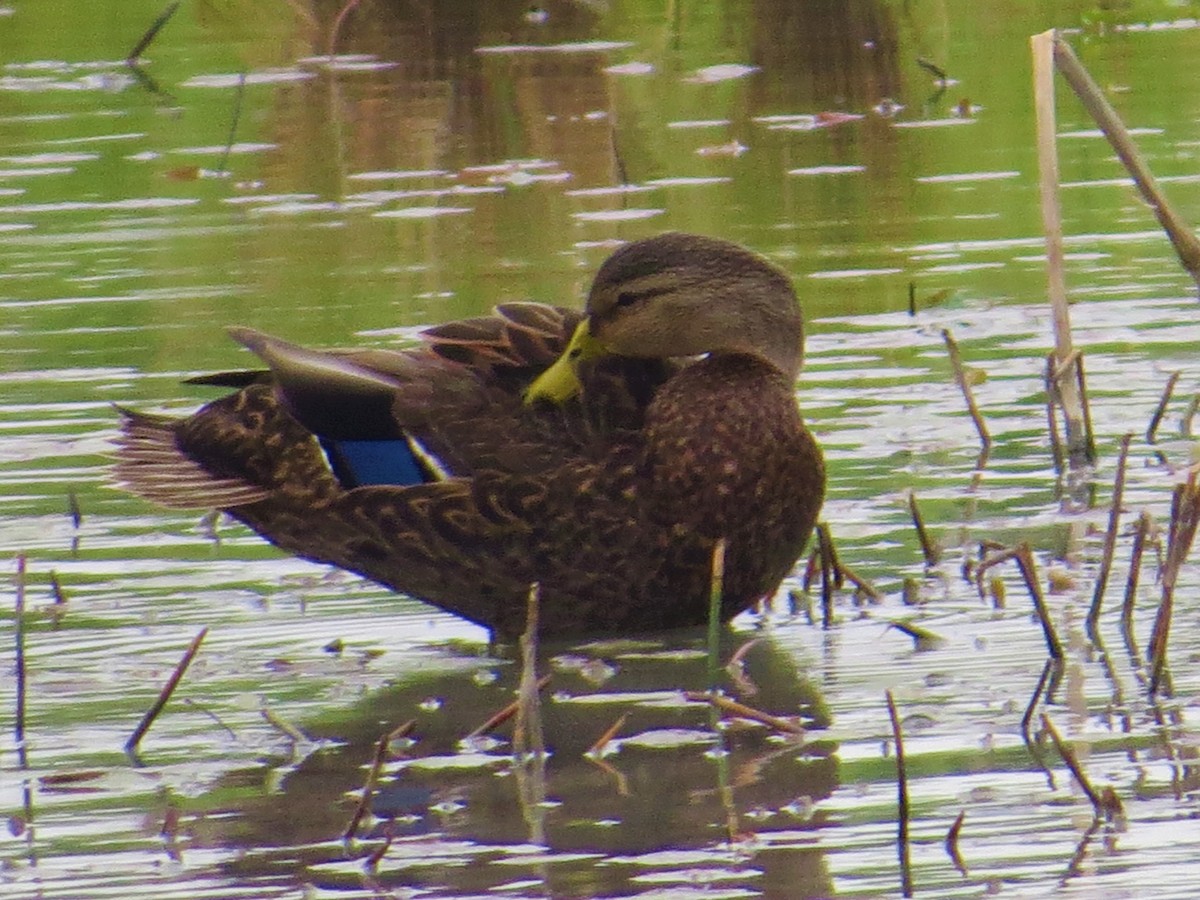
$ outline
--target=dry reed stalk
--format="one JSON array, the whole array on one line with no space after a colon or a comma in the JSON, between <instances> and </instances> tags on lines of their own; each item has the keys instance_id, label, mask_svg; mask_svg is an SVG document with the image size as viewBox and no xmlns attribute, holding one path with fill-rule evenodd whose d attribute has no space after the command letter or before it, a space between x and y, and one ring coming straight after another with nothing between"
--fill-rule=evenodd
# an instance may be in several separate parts
<instances>
[{"instance_id":1,"label":"dry reed stalk","mask_svg":"<svg viewBox=\"0 0 1200 900\"><path fill-rule=\"evenodd\" d=\"M492 731L513 717L518 709L520 700L514 700L498 711L466 735L464 739L469 741L479 737L484 734ZM540 693L550 682L553 677L550 673L537 680L537 689Z\"/></svg>"},{"instance_id":2,"label":"dry reed stalk","mask_svg":"<svg viewBox=\"0 0 1200 900\"><path fill-rule=\"evenodd\" d=\"M942 550L937 541L928 533L914 493L910 491L908 497L908 504L910 513L927 567L932 568L939 562Z\"/></svg>"},{"instance_id":3,"label":"dry reed stalk","mask_svg":"<svg viewBox=\"0 0 1200 900\"><path fill-rule=\"evenodd\" d=\"M1192 439L1193 435L1192 427L1194 418L1200 406L1200 394L1193 394L1181 418L1180 427L1180 433L1183 438L1188 439Z\"/></svg>"},{"instance_id":4,"label":"dry reed stalk","mask_svg":"<svg viewBox=\"0 0 1200 900\"><path fill-rule=\"evenodd\" d=\"M142 36L127 56L125 61L127 65L134 66L138 64L141 55L175 13L180 5L181 0L175 0L164 9Z\"/></svg>"},{"instance_id":5,"label":"dry reed stalk","mask_svg":"<svg viewBox=\"0 0 1200 900\"><path fill-rule=\"evenodd\" d=\"M234 106L226 142L217 169L218 173L226 173L228 160L235 140L236 134L240 120L244 98L246 78L245 71L239 73L237 90L235 95Z\"/></svg>"},{"instance_id":6,"label":"dry reed stalk","mask_svg":"<svg viewBox=\"0 0 1200 900\"><path fill-rule=\"evenodd\" d=\"M1059 404L1058 389L1054 379L1054 374L1056 367L1056 358L1054 353L1049 353L1046 358L1044 372L1044 387L1046 394L1046 407L1050 442L1055 471L1061 474L1066 469L1066 457L1059 429L1057 411Z\"/></svg>"},{"instance_id":7,"label":"dry reed stalk","mask_svg":"<svg viewBox=\"0 0 1200 900\"><path fill-rule=\"evenodd\" d=\"M536 675L539 619L540 584L535 582L530 585L527 600L526 628L519 638L519 645L521 653L521 668L514 726L513 747L518 756L531 755L541 760L545 753L545 745L540 714L540 695L539 680Z\"/></svg>"},{"instance_id":8,"label":"dry reed stalk","mask_svg":"<svg viewBox=\"0 0 1200 900\"><path fill-rule=\"evenodd\" d=\"M824 629L831 629L833 622L833 597L836 563L832 541L827 526L823 523L818 523L816 529L822 579L822 624Z\"/></svg>"},{"instance_id":9,"label":"dry reed stalk","mask_svg":"<svg viewBox=\"0 0 1200 900\"><path fill-rule=\"evenodd\" d=\"M727 541L722 537L715 543L712 553L710 571L709 600L707 639L707 664L709 689L716 690L720 667L720 645L721 607L723 596L724 575Z\"/></svg>"},{"instance_id":10,"label":"dry reed stalk","mask_svg":"<svg viewBox=\"0 0 1200 900\"><path fill-rule=\"evenodd\" d=\"M1168 540L1167 557L1162 573L1162 598L1151 635L1148 653L1151 664L1150 697L1156 696L1165 676L1167 648L1173 608L1173 594L1179 572L1191 548L1197 527L1200 523L1200 489L1197 485L1197 472L1193 468L1184 484L1178 485L1174 491Z\"/></svg>"},{"instance_id":11,"label":"dry reed stalk","mask_svg":"<svg viewBox=\"0 0 1200 900\"><path fill-rule=\"evenodd\" d=\"M1043 713L1041 719L1044 728L1051 738L1056 750L1087 797L1093 808L1096 818L1102 817L1104 808L1100 797L1092 786L1086 773L1082 768L1072 748L1066 745L1055 727L1047 715Z\"/></svg>"},{"instance_id":12,"label":"dry reed stalk","mask_svg":"<svg viewBox=\"0 0 1200 900\"><path fill-rule=\"evenodd\" d=\"M968 877L968 870L961 856L958 845L958 841L965 818L965 809L958 814L958 815L948 831L945 840L945 849L953 864L963 877Z\"/></svg>"},{"instance_id":13,"label":"dry reed stalk","mask_svg":"<svg viewBox=\"0 0 1200 900\"><path fill-rule=\"evenodd\" d=\"M1174 209L1160 189L1153 175L1141 156L1129 132L1098 86L1064 40L1053 30L1037 37L1049 36L1055 65L1104 134L1131 176L1138 190L1155 215L1171 242L1182 264L1196 283L1200 286L1200 242L1191 228Z\"/></svg>"},{"instance_id":14,"label":"dry reed stalk","mask_svg":"<svg viewBox=\"0 0 1200 900\"><path fill-rule=\"evenodd\" d=\"M738 702L720 694L710 692L684 691L683 696L688 701L706 703L720 711L763 724L777 731L792 735L802 735L806 732L800 724L785 718L774 715Z\"/></svg>"},{"instance_id":15,"label":"dry reed stalk","mask_svg":"<svg viewBox=\"0 0 1200 900\"><path fill-rule=\"evenodd\" d=\"M1073 349L1065 276L1058 162L1057 158L1053 44L1056 32L1051 30L1031 37L1040 196L1047 257L1047 287L1052 316L1057 367L1062 368L1071 356ZM1071 468L1081 467L1089 461L1084 433L1082 404L1076 388L1069 380L1055 379L1065 419L1067 460Z\"/></svg>"},{"instance_id":16,"label":"dry reed stalk","mask_svg":"<svg viewBox=\"0 0 1200 900\"><path fill-rule=\"evenodd\" d=\"M155 702L145 714L123 747L127 754L135 754L139 743L170 699L208 632L208 628L204 627L198 632L189 645L172 674L161 690Z\"/></svg>"},{"instance_id":17,"label":"dry reed stalk","mask_svg":"<svg viewBox=\"0 0 1200 900\"><path fill-rule=\"evenodd\" d=\"M1062 675L1063 663L1052 659L1047 659L1038 682L1027 706L1021 724L1021 731L1024 742L1031 756L1046 775L1049 789L1055 791L1056 785L1053 773L1045 761L1037 742L1034 738L1031 731L1032 719L1038 704L1044 694L1048 696L1050 684Z\"/></svg>"},{"instance_id":18,"label":"dry reed stalk","mask_svg":"<svg viewBox=\"0 0 1200 900\"><path fill-rule=\"evenodd\" d=\"M839 561L838 569L845 580L850 582L856 590L866 596L872 603L881 603L884 599L883 594L872 584L849 567Z\"/></svg>"},{"instance_id":19,"label":"dry reed stalk","mask_svg":"<svg viewBox=\"0 0 1200 900\"><path fill-rule=\"evenodd\" d=\"M74 490L69 490L67 496L67 513L77 531L82 525L82 513L77 494Z\"/></svg>"},{"instance_id":20,"label":"dry reed stalk","mask_svg":"<svg viewBox=\"0 0 1200 900\"><path fill-rule=\"evenodd\" d=\"M1063 659L1063 650L1047 608L1039 583L1034 559L1028 544L1023 543L1014 548L990 555L980 562L976 570L977 586L982 599L983 595L982 581L984 574L993 567L1010 559L1016 561L1030 595L1044 633L1049 653L1054 660Z\"/></svg>"},{"instance_id":21,"label":"dry reed stalk","mask_svg":"<svg viewBox=\"0 0 1200 900\"><path fill-rule=\"evenodd\" d=\"M991 438L975 399L957 343L948 329L942 329L942 335L947 348L955 379L967 405L968 412L977 431L981 442L981 449L976 465L976 469L982 469L986 464L990 454Z\"/></svg>"},{"instance_id":22,"label":"dry reed stalk","mask_svg":"<svg viewBox=\"0 0 1200 900\"><path fill-rule=\"evenodd\" d=\"M297 726L276 712L264 703L260 708L260 714L262 719L297 745L301 745L310 742L311 738Z\"/></svg>"},{"instance_id":23,"label":"dry reed stalk","mask_svg":"<svg viewBox=\"0 0 1200 900\"><path fill-rule=\"evenodd\" d=\"M416 719L409 720L390 732L383 735L378 740L375 754L354 813L342 836L342 841L351 841L356 838L358 828L368 809L380 774L387 759L391 743L408 736L416 726Z\"/></svg>"},{"instance_id":24,"label":"dry reed stalk","mask_svg":"<svg viewBox=\"0 0 1200 900\"><path fill-rule=\"evenodd\" d=\"M584 754L584 756L598 756L602 754L605 748L613 738L617 734L628 718L628 714L622 714L593 744Z\"/></svg>"},{"instance_id":25,"label":"dry reed stalk","mask_svg":"<svg viewBox=\"0 0 1200 900\"><path fill-rule=\"evenodd\" d=\"M1127 643L1132 635L1134 610L1142 558L1146 539L1152 525L1149 513L1143 510L1139 516L1135 529L1130 558L1130 563L1121 613L1121 624Z\"/></svg>"},{"instance_id":26,"label":"dry reed stalk","mask_svg":"<svg viewBox=\"0 0 1200 900\"><path fill-rule=\"evenodd\" d=\"M1127 432L1121 440L1108 521L1101 560L1092 601L1086 621L1089 635L1095 640L1096 631L1101 613L1103 597L1111 570L1119 526L1128 455L1132 434Z\"/></svg>"},{"instance_id":27,"label":"dry reed stalk","mask_svg":"<svg viewBox=\"0 0 1200 900\"><path fill-rule=\"evenodd\" d=\"M913 896L913 889L909 840L909 824L910 812L902 730L892 691L888 690L886 694L887 707L892 727L896 756L898 802L898 823L897 846L900 868L902 895L907 898Z\"/></svg>"},{"instance_id":28,"label":"dry reed stalk","mask_svg":"<svg viewBox=\"0 0 1200 900\"><path fill-rule=\"evenodd\" d=\"M1156 436L1157 430L1164 416L1175 387L1182 373L1177 371L1171 373L1165 385L1159 401L1147 427L1146 436L1147 443L1152 445L1156 443Z\"/></svg>"}]
</instances>

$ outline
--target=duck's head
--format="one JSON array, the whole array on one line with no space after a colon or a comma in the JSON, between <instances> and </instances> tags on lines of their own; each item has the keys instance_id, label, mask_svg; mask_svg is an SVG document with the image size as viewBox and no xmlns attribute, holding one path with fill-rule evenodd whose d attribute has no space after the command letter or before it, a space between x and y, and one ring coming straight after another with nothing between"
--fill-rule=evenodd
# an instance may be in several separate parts
<instances>
[{"instance_id":1,"label":"duck's head","mask_svg":"<svg viewBox=\"0 0 1200 900\"><path fill-rule=\"evenodd\" d=\"M587 299L584 318L561 357L532 384L526 394L527 402L543 399L561 403L581 390L576 372L581 362L608 354L646 358L690 357L708 353L743 353L764 360L793 380L798 374L802 357L803 334L799 304L788 277L757 254L728 241L684 233L668 233L626 245L607 259L598 272Z\"/></svg>"}]
</instances>

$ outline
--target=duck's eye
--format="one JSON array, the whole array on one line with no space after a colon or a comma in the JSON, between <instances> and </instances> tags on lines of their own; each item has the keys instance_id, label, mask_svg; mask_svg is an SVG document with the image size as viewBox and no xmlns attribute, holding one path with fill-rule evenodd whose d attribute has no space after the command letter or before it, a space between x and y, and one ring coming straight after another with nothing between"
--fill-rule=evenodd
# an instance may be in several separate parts
<instances>
[{"instance_id":1,"label":"duck's eye","mask_svg":"<svg viewBox=\"0 0 1200 900\"><path fill-rule=\"evenodd\" d=\"M628 307L636 303L639 298L638 295L630 291L623 291L617 294L616 303L616 307Z\"/></svg>"},{"instance_id":2,"label":"duck's eye","mask_svg":"<svg viewBox=\"0 0 1200 900\"><path fill-rule=\"evenodd\" d=\"M579 358L582 354L582 348L576 347L570 349L567 353L567 358L570 360L575 360Z\"/></svg>"}]
</instances>

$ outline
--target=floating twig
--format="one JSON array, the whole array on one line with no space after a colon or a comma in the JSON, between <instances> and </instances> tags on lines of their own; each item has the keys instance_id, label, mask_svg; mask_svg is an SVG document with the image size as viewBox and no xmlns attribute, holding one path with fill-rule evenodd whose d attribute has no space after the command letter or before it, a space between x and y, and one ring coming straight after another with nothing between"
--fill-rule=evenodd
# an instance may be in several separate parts
<instances>
[{"instance_id":1,"label":"floating twig","mask_svg":"<svg viewBox=\"0 0 1200 900\"><path fill-rule=\"evenodd\" d=\"M1066 745L1048 716L1043 713L1041 719L1044 728L1049 735L1057 751L1092 805L1096 817L1103 816L1103 805L1100 797L1092 786L1086 774L1083 770L1073 749Z\"/></svg>"},{"instance_id":2,"label":"floating twig","mask_svg":"<svg viewBox=\"0 0 1200 900\"><path fill-rule=\"evenodd\" d=\"M1107 528L1102 554L1091 605L1086 621L1089 634L1094 640L1101 612L1103 597L1111 569L1119 525L1126 471L1126 466L1132 434L1127 432L1121 439Z\"/></svg>"},{"instance_id":3,"label":"floating twig","mask_svg":"<svg viewBox=\"0 0 1200 900\"><path fill-rule=\"evenodd\" d=\"M918 652L924 652L939 649L946 644L946 639L937 633L908 622L895 621L889 623L889 627L893 628L910 637L914 642L914 649Z\"/></svg>"},{"instance_id":4,"label":"floating twig","mask_svg":"<svg viewBox=\"0 0 1200 900\"><path fill-rule=\"evenodd\" d=\"M969 414L979 435L981 443L981 449L976 465L976 469L982 469L986 464L990 454L991 438L973 394L972 388L965 369L957 343L948 329L942 329L942 335L947 348L956 381L965 399Z\"/></svg>"},{"instance_id":5,"label":"floating twig","mask_svg":"<svg viewBox=\"0 0 1200 900\"><path fill-rule=\"evenodd\" d=\"M28 767L27 750L25 738L27 695L24 618L26 595L26 571L27 561L24 553L18 553L16 560L16 577L14 607L14 641L16 685L14 737L17 748L20 767L24 769Z\"/></svg>"},{"instance_id":6,"label":"floating twig","mask_svg":"<svg viewBox=\"0 0 1200 900\"><path fill-rule=\"evenodd\" d=\"M343 833L343 841L351 841L356 838L358 828L368 809L380 774L387 759L392 741L407 737L415 727L416 719L406 722L389 732L381 736L377 744L375 755L363 786L359 802L351 819Z\"/></svg>"},{"instance_id":7,"label":"floating twig","mask_svg":"<svg viewBox=\"0 0 1200 900\"><path fill-rule=\"evenodd\" d=\"M1147 443L1152 445L1156 443L1156 432L1163 418L1175 387L1181 375L1179 371L1171 373L1165 385L1158 404L1150 420L1146 433Z\"/></svg>"},{"instance_id":8,"label":"floating twig","mask_svg":"<svg viewBox=\"0 0 1200 900\"><path fill-rule=\"evenodd\" d=\"M130 52L125 61L128 66L136 66L140 59L141 55L174 14L180 5L181 0L176 0L166 7L150 26Z\"/></svg>"},{"instance_id":9,"label":"floating twig","mask_svg":"<svg viewBox=\"0 0 1200 900\"><path fill-rule=\"evenodd\" d=\"M910 491L908 495L908 504L910 513L918 538L925 561L926 567L932 568L939 562L942 550L937 541L928 533L914 493Z\"/></svg>"},{"instance_id":10,"label":"floating twig","mask_svg":"<svg viewBox=\"0 0 1200 900\"><path fill-rule=\"evenodd\" d=\"M718 710L746 719L758 722L784 734L801 735L805 733L803 726L791 720L768 713L738 702L721 694L712 692L686 691L682 694L687 701L706 703Z\"/></svg>"},{"instance_id":11,"label":"floating twig","mask_svg":"<svg viewBox=\"0 0 1200 900\"><path fill-rule=\"evenodd\" d=\"M948 831L945 840L945 849L953 864L963 877L968 877L968 871L959 851L958 840L965 818L965 810L961 810Z\"/></svg>"},{"instance_id":12,"label":"floating twig","mask_svg":"<svg viewBox=\"0 0 1200 900\"><path fill-rule=\"evenodd\" d=\"M886 694L887 707L892 727L896 758L898 802L898 824L897 845L901 879L902 895L907 898L913 896L909 838L909 820L910 814L902 731L900 721L892 692L888 690Z\"/></svg>"},{"instance_id":13,"label":"floating twig","mask_svg":"<svg viewBox=\"0 0 1200 900\"><path fill-rule=\"evenodd\" d=\"M128 754L135 754L139 743L167 703L174 692L208 632L208 628L204 627L198 632L189 645L172 674L161 690L155 702L145 714L123 747Z\"/></svg>"}]
</instances>

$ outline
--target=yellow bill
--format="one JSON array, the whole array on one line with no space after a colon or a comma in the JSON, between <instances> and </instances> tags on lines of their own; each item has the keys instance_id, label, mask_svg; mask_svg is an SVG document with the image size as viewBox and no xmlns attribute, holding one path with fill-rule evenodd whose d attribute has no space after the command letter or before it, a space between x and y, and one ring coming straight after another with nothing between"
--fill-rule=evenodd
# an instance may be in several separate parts
<instances>
[{"instance_id":1,"label":"yellow bill","mask_svg":"<svg viewBox=\"0 0 1200 900\"><path fill-rule=\"evenodd\" d=\"M527 405L542 400L562 404L578 394L583 388L578 376L578 367L581 362L602 356L607 352L603 345L591 335L589 321L585 318L577 327L563 353L530 385L525 394L524 400Z\"/></svg>"}]
</instances>

